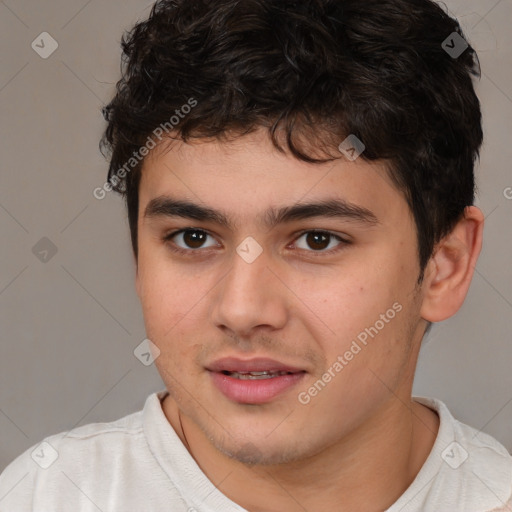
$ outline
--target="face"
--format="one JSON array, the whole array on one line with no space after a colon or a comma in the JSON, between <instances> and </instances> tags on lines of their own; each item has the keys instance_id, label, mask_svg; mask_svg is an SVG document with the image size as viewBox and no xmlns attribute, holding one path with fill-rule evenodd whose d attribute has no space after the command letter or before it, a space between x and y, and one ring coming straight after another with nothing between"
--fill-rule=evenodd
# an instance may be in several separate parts
<instances>
[{"instance_id":1,"label":"face","mask_svg":"<svg viewBox=\"0 0 512 512\"><path fill-rule=\"evenodd\" d=\"M145 160L140 187L137 290L142 304L147 336L161 351L155 363L181 414L198 427L218 450L241 461L266 464L294 461L315 455L343 439L377 414L390 409L397 396L410 392L415 361L415 346L419 344L424 326L420 317L422 290L416 286L419 270L415 225L405 199L388 178L383 164L341 159L325 164L309 164L277 151L262 130L228 143L205 141L188 144L174 142L169 151L155 151Z\"/></svg>"}]
</instances>

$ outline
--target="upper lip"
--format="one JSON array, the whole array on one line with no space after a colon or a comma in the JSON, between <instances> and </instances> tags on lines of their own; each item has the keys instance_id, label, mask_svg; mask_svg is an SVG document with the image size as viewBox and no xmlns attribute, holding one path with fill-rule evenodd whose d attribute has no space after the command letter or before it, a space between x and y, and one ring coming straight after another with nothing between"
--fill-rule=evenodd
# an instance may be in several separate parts
<instances>
[{"instance_id":1,"label":"upper lip","mask_svg":"<svg viewBox=\"0 0 512 512\"><path fill-rule=\"evenodd\" d=\"M272 372L285 372L296 373L305 371L305 370L268 358L255 358L247 360L244 360L232 357L226 357L215 361L206 367L207 370L215 372L221 372L225 371L242 373L243 372L261 372L265 371Z\"/></svg>"}]
</instances>

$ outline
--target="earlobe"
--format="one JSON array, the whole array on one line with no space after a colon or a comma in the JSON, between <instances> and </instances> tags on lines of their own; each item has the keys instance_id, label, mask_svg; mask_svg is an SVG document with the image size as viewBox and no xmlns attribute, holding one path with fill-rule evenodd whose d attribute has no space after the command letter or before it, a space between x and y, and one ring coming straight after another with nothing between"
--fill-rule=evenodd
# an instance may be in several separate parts
<instances>
[{"instance_id":1,"label":"earlobe","mask_svg":"<svg viewBox=\"0 0 512 512\"><path fill-rule=\"evenodd\" d=\"M482 246L484 217L480 209L474 206L470 206L465 209L464 215L449 234L444 237L437 245L426 269L424 287L424 298L421 310L421 317L431 322L439 322L453 316L461 307L467 294L474 273L474 269Z\"/></svg>"}]
</instances>

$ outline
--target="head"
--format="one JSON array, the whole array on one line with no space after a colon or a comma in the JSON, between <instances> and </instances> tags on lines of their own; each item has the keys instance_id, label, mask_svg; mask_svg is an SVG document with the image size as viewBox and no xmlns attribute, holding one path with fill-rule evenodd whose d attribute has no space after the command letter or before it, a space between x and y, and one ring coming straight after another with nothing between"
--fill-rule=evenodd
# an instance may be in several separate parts
<instances>
[{"instance_id":1,"label":"head","mask_svg":"<svg viewBox=\"0 0 512 512\"><path fill-rule=\"evenodd\" d=\"M441 47L444 40L455 32L462 35L460 25L431 0L317 0L309 2L261 0L161 0L156 3L148 19L137 24L122 40L124 71L115 96L104 111L108 124L101 145L110 158L109 182L126 199L133 250L137 266L137 290L142 302L147 333L161 352L156 364L174 400L219 449L242 460L258 458L246 446L256 446L260 461L270 463L313 454L355 428L396 394L410 392L419 345L429 323L453 316L465 297L481 241L481 218L474 206L474 166L482 140L481 115L471 76L478 74L477 58L471 46L454 59ZM301 371L296 384L263 403L228 398L212 382L212 369L223 356L244 359L268 357ZM352 162L338 148L346 139L363 141L364 151ZM273 430L286 413L291 415L285 425ZM176 234L187 227L196 231Z\"/></svg>"}]
</instances>

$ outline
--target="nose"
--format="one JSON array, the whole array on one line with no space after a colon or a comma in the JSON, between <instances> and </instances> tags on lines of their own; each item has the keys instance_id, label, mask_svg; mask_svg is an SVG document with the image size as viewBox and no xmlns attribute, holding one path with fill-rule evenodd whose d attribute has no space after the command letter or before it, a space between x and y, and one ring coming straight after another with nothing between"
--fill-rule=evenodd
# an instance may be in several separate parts
<instances>
[{"instance_id":1,"label":"nose","mask_svg":"<svg viewBox=\"0 0 512 512\"><path fill-rule=\"evenodd\" d=\"M242 253L233 252L232 267L216 289L218 293L214 296L213 321L219 328L230 331L238 336L248 337L257 328L265 328L269 330L282 329L288 319L290 293L287 289L283 278L276 269L276 265L272 265L271 256L267 251L263 250L253 261Z\"/></svg>"}]
</instances>

